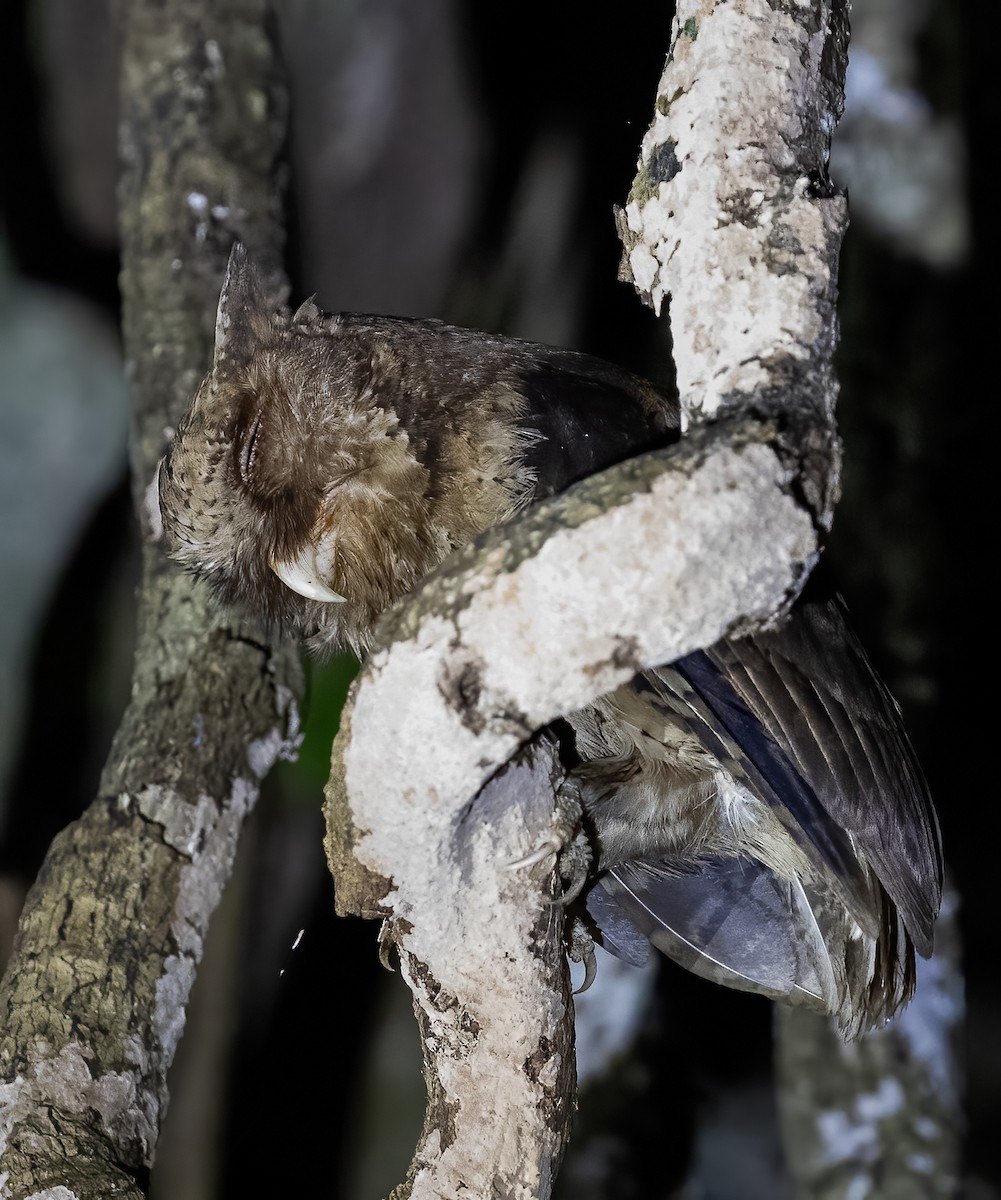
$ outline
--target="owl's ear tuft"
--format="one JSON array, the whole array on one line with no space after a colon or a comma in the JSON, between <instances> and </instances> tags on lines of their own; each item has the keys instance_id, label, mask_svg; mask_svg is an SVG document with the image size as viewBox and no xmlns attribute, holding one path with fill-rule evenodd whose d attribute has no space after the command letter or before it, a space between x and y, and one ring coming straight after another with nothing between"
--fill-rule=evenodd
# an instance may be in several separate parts
<instances>
[{"instance_id":1,"label":"owl's ear tuft","mask_svg":"<svg viewBox=\"0 0 1001 1200\"><path fill-rule=\"evenodd\" d=\"M226 373L221 370L227 363L249 361L255 347L268 336L276 306L269 299L261 273L242 243L236 242L232 248L217 308L213 362L213 375Z\"/></svg>"},{"instance_id":2,"label":"owl's ear tuft","mask_svg":"<svg viewBox=\"0 0 1001 1200\"><path fill-rule=\"evenodd\" d=\"M315 301L314 295L303 302L291 318L292 327L301 326L319 325L323 323L324 314Z\"/></svg>"}]
</instances>

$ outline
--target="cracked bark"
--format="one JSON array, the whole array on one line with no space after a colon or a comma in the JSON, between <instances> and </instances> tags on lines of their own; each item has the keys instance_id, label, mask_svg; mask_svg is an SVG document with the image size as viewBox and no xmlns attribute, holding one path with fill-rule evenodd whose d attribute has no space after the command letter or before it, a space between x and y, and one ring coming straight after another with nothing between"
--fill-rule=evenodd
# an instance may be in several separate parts
<instances>
[{"instance_id":1,"label":"cracked bark","mask_svg":"<svg viewBox=\"0 0 1001 1200\"><path fill-rule=\"evenodd\" d=\"M0 989L0 1193L7 1198L57 1194L85 1199L144 1195L166 1098L165 1076L184 1025L185 1007L210 918L230 869L241 826L273 761L297 746L298 657L218 613L204 592L165 561L157 537L157 514L145 499L169 429L183 412L209 360L216 295L231 241L239 235L268 267L278 300L282 238L276 167L284 126L284 98L265 28L265 0L234 0L218 13L196 0L142 1L125 6L121 94L122 284L126 356L133 400L131 455L134 496L142 525L144 558L132 698L103 773L98 796L84 816L55 840L25 906L11 962Z\"/></svg>"}]
</instances>

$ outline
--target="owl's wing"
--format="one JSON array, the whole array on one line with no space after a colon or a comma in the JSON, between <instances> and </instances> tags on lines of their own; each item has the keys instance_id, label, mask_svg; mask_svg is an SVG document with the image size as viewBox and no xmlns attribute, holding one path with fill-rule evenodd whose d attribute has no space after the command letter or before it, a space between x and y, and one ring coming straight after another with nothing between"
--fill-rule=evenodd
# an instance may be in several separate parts
<instances>
[{"instance_id":1,"label":"owl's wing","mask_svg":"<svg viewBox=\"0 0 1001 1200\"><path fill-rule=\"evenodd\" d=\"M572 483L633 456L674 443L681 433L677 400L645 380L609 363L569 351L537 346L533 358L520 367L518 387L523 402L518 422L528 435L522 459L533 470L536 480L534 499L541 499L562 491Z\"/></svg>"},{"instance_id":2,"label":"owl's wing","mask_svg":"<svg viewBox=\"0 0 1001 1200\"><path fill-rule=\"evenodd\" d=\"M753 710L735 690L727 670L710 657L715 649L695 653L664 667L646 672L634 678L626 688L635 698L629 708L629 718L642 724L643 707L652 706L662 718L684 730L740 786L767 805L792 841L830 885L864 930L875 938L879 925L872 875L859 859L850 836L819 799L811 780L800 771L788 744L771 734L760 711Z\"/></svg>"},{"instance_id":3,"label":"owl's wing","mask_svg":"<svg viewBox=\"0 0 1001 1200\"><path fill-rule=\"evenodd\" d=\"M922 772L917 763L895 702L872 668L847 621L843 603L835 597L825 602L803 601L781 628L746 638L723 641L674 665L704 693L712 693L719 713L748 713L767 735L815 800L809 818L818 822L822 815L843 831L872 868L899 912L916 949L924 956L931 954L933 925L941 898L943 867L939 827Z\"/></svg>"},{"instance_id":4,"label":"owl's wing","mask_svg":"<svg viewBox=\"0 0 1001 1200\"><path fill-rule=\"evenodd\" d=\"M660 669L643 673L628 686L630 721L648 704L689 733L739 784L768 806L813 865L809 878L782 879L752 857L706 857L689 864L635 860L613 865L588 896L587 905L609 949L630 961L642 960L644 938L695 973L728 985L835 1012L847 1032L885 1019L911 994L914 977L913 950L929 955L941 888L942 864L937 821L897 710L849 630L840 601L807 601L776 632L723 642Z\"/></svg>"},{"instance_id":5,"label":"owl's wing","mask_svg":"<svg viewBox=\"0 0 1001 1200\"><path fill-rule=\"evenodd\" d=\"M684 873L672 873L660 865L634 862L610 869L587 895L586 905L601 933L604 946L619 957L638 966L645 962L651 944L688 970L717 983L829 1012L838 1004L838 979L814 912L801 882L779 880L771 871L748 858L706 858Z\"/></svg>"},{"instance_id":6,"label":"owl's wing","mask_svg":"<svg viewBox=\"0 0 1001 1200\"><path fill-rule=\"evenodd\" d=\"M518 468L528 468L534 481L532 501L554 495L579 480L629 458L676 442L680 435L680 409L677 396L622 367L577 351L462 328L431 319L344 314L335 317L339 336L350 336L366 345L390 338L397 367L391 374L374 371L366 382L374 401L391 408L425 465L432 464L453 441L452 452L472 435L490 437L483 420L499 415L507 433L516 435ZM329 319L309 305L308 317L325 329Z\"/></svg>"}]
</instances>

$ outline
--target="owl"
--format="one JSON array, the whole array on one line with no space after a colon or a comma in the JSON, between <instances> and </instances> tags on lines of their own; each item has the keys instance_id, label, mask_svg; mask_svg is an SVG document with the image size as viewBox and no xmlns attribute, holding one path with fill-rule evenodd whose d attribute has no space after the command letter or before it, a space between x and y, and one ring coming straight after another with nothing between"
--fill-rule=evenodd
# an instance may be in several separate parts
<instances>
[{"instance_id":1,"label":"owl","mask_svg":"<svg viewBox=\"0 0 1001 1200\"><path fill-rule=\"evenodd\" d=\"M936 815L895 703L869 663L838 597L808 590L779 628L717 644L650 671L558 722L561 753L593 845L583 904L597 940L627 961L642 962L653 945L700 976L832 1014L847 1037L888 1020L914 992L915 952L929 956L942 888L942 856ZM525 507L625 458L671 444L682 435L678 399L624 369L587 355L425 320L324 313L309 299L293 313L268 304L260 278L242 246L236 246L219 299L213 362L159 467L159 502L171 555L210 583L219 599L305 641L320 655L346 647L365 653L375 619L457 548Z\"/></svg>"}]
</instances>

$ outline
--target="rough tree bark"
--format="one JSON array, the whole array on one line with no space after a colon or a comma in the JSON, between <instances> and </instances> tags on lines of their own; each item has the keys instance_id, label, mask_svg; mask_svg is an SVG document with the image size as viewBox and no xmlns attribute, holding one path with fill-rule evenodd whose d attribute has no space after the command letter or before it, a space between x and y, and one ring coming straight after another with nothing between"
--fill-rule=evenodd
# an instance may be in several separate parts
<instances>
[{"instance_id":1,"label":"rough tree bark","mask_svg":"<svg viewBox=\"0 0 1001 1200\"><path fill-rule=\"evenodd\" d=\"M626 681L638 667L672 659L713 641L747 613L762 621L783 598L815 546L813 524L787 490L791 473L753 425L712 441L697 435L672 451L624 464L490 533L424 585L415 601L382 621L380 631L390 647L369 659L335 744L329 799L329 850L340 909L373 915L389 904L393 914L389 930L417 999L424 1038L431 1098L426 1127L404 1196L547 1196L572 1116L568 980L550 960L559 939L532 936L540 928L559 932L560 919L540 881L552 874L553 857L533 868L508 867L560 833L550 786L544 804L532 793L530 813L509 832L496 817L494 774L540 726ZM706 605L698 604L699 567L729 554L733 569Z\"/></svg>"},{"instance_id":2,"label":"rough tree bark","mask_svg":"<svg viewBox=\"0 0 1001 1200\"><path fill-rule=\"evenodd\" d=\"M542 771L535 778L531 809L515 832L499 829L491 796L507 777L496 773L542 724L623 683L633 673L711 643L724 633L761 626L791 603L815 561L838 491L838 443L834 425L837 262L847 209L826 178L829 140L842 106L847 30L842 3L779 5L752 0L740 5L680 4L653 125L644 141L639 173L620 220L625 274L655 307L670 293L679 388L691 431L681 445L615 469L493 532L451 563L379 627L382 644L359 678L335 747L328 796L328 849L342 911L388 914L386 930L415 994L430 1096L424 1131L400 1196L548 1196L570 1120L566 982L545 961L554 946L528 935L557 921L543 885L554 858L514 871L504 865L563 835ZM486 896L467 890L470 879L490 880Z\"/></svg>"},{"instance_id":3,"label":"rough tree bark","mask_svg":"<svg viewBox=\"0 0 1001 1200\"><path fill-rule=\"evenodd\" d=\"M679 389L692 430L679 447L621 466L526 514L458 556L380 626L381 643L358 682L335 747L328 799L328 848L342 910L389 914L386 935L414 991L426 1057L430 1104L417 1154L398 1196L549 1196L572 1116L572 1030L552 855L529 866L510 866L565 834L553 802L557 764L538 727L622 683L634 672L771 619L793 600L815 561L838 494L838 445L833 423L836 265L846 208L827 183L827 143L840 111L847 26L842 2L723 4L683 0L636 182L620 218L627 273L655 306L670 293ZM134 694L93 807L56 842L28 902L10 970L0 989L0 1183L4 1196L142 1196L166 1096L164 1084L206 927L261 774L295 741L296 660L212 613L203 594L164 565L146 509L144 576ZM210 16L198 0L136 0L125 8L123 225L127 348L136 404L132 465L140 508L164 439L207 363L215 296L232 237L247 241L277 287L280 239L273 171L281 131L262 0L231 0Z\"/></svg>"},{"instance_id":4,"label":"rough tree bark","mask_svg":"<svg viewBox=\"0 0 1001 1200\"><path fill-rule=\"evenodd\" d=\"M219 613L203 591L166 562L158 542L156 506L146 498L168 431L184 410L210 355L216 297L231 242L239 236L266 267L279 300L282 230L276 164L284 130L284 95L265 28L266 0L234 0L212 7L199 0L136 0L121 9L125 25L121 86L122 283L125 347L133 399L131 450L134 494L142 525L144 564L132 698L103 774L97 798L82 818L56 839L25 906L12 959L0 990L0 1192L4 1197L55 1196L85 1200L144 1195L167 1094L164 1080L185 1020L185 1006L212 911L228 874L240 829L270 765L297 745L298 657Z\"/></svg>"}]
</instances>

